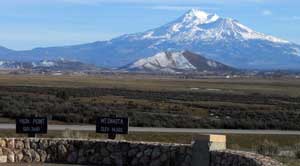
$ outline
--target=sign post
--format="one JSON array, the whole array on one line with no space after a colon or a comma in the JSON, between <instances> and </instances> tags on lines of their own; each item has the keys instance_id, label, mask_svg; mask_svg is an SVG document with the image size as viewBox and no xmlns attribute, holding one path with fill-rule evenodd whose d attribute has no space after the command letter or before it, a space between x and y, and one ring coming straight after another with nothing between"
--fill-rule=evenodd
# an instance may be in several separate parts
<instances>
[{"instance_id":1,"label":"sign post","mask_svg":"<svg viewBox=\"0 0 300 166\"><path fill-rule=\"evenodd\" d=\"M111 116L109 117L101 117L97 118L96 127L96 132L99 133L107 133L108 135L108 139L114 139L116 138L116 134L128 134L128 130L129 122L128 117L121 117Z\"/></svg>"},{"instance_id":2,"label":"sign post","mask_svg":"<svg viewBox=\"0 0 300 166\"><path fill-rule=\"evenodd\" d=\"M38 134L46 134L48 129L48 125L47 118L45 117L22 117L16 119L16 133L24 134L28 134L28 137L35 137L37 133Z\"/></svg>"}]
</instances>

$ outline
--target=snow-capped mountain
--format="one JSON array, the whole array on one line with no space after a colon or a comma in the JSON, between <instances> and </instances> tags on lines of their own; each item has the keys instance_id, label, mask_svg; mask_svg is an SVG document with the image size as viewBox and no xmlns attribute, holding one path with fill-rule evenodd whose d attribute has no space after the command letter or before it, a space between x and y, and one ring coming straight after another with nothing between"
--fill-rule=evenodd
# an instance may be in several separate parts
<instances>
[{"instance_id":1,"label":"snow-capped mountain","mask_svg":"<svg viewBox=\"0 0 300 166\"><path fill-rule=\"evenodd\" d=\"M247 69L300 69L300 45L291 42L258 32L231 18L224 18L215 14L211 14L198 10L190 10L177 19L160 27L145 31L140 33L124 35L108 41L102 41L79 45L60 47L41 48L25 51L3 51L6 53L0 53L0 59L10 60L35 61L46 59L51 60L61 58L75 60L90 64L94 64L99 66L117 68L133 62L139 59L149 57L159 52L189 50L192 52L203 55L207 58L212 59L233 67Z\"/></svg>"},{"instance_id":2,"label":"snow-capped mountain","mask_svg":"<svg viewBox=\"0 0 300 166\"><path fill-rule=\"evenodd\" d=\"M177 72L185 72L208 71L226 71L233 70L233 68L215 61L207 59L200 55L198 55L188 51L185 51L181 52L162 52L158 53L153 56L141 59L125 67L125 69L130 70L139 71L162 72L174 73Z\"/></svg>"},{"instance_id":3,"label":"snow-capped mountain","mask_svg":"<svg viewBox=\"0 0 300 166\"><path fill-rule=\"evenodd\" d=\"M230 18L223 18L215 14L211 14L198 10L191 10L179 18L163 26L141 33L126 35L120 38L116 39L116 41L130 41L130 43L149 43L148 47L144 50L170 50L174 51L185 49L191 50L193 52L201 54L207 57L238 68L267 69L300 69L300 46L285 40L261 33L255 31L235 20Z\"/></svg>"},{"instance_id":4,"label":"snow-capped mountain","mask_svg":"<svg viewBox=\"0 0 300 166\"><path fill-rule=\"evenodd\" d=\"M174 42L192 42L201 40L202 41L211 41L234 40L238 40L242 41L251 40L264 40L269 42L282 43L289 43L289 42L275 37L256 32L253 30L243 25L237 21L230 18L222 18L215 14L211 14L198 10L192 9L187 13L183 16L176 20L170 23L156 29L150 30L140 34L127 35L126 38L132 38L136 40L145 39L159 39L158 43L154 43L153 47L158 44L167 40L171 40Z\"/></svg>"}]
</instances>

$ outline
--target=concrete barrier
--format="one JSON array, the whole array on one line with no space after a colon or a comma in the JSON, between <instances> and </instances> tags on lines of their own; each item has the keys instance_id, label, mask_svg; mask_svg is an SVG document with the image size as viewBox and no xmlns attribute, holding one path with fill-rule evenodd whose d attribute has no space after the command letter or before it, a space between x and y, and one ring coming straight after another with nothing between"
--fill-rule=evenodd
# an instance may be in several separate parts
<instances>
[{"instance_id":1,"label":"concrete barrier","mask_svg":"<svg viewBox=\"0 0 300 166\"><path fill-rule=\"evenodd\" d=\"M193 138L192 147L192 166L209 166L210 164L210 151L213 150L225 150L226 148L226 136L222 135L198 135Z\"/></svg>"}]
</instances>

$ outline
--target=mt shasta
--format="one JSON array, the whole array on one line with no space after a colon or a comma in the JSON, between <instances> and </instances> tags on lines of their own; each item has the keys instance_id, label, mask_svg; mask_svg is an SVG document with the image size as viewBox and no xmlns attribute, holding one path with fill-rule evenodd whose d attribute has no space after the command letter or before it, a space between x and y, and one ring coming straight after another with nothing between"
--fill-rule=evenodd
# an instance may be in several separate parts
<instances>
[{"instance_id":1,"label":"mt shasta","mask_svg":"<svg viewBox=\"0 0 300 166\"><path fill-rule=\"evenodd\" d=\"M236 68L251 69L300 69L300 46L291 42L261 33L255 31L242 24L236 20L229 18L223 18L215 14L211 14L198 10L192 9L177 19L160 27L139 33L125 35L106 41L100 41L92 43L71 46L40 48L23 51L14 51L0 47L0 56L1 60L27 61L52 60L61 58L80 61L93 64L104 67L118 68L134 62L140 59L152 56L160 52L169 51L179 51L188 50L195 53L200 54L208 58Z\"/></svg>"}]
</instances>

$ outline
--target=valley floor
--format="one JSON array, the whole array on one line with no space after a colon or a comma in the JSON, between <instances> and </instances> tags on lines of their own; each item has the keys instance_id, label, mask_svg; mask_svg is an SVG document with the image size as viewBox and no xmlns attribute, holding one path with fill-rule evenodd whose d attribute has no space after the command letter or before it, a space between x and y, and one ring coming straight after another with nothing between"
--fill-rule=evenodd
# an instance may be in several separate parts
<instances>
[{"instance_id":1,"label":"valley floor","mask_svg":"<svg viewBox=\"0 0 300 166\"><path fill-rule=\"evenodd\" d=\"M130 117L130 126L145 127L195 128L253 129L271 129L296 130L300 129L300 121L298 120L300 116L300 80L296 79L257 79L253 78L249 79L244 78L234 79L188 79L169 77L143 76L132 76L119 74L111 76L38 76L0 75L0 122L6 123L12 121L19 116L29 116L33 114L43 116L47 116L51 123L62 124L94 124L97 116L101 116L113 114Z\"/></svg>"}]
</instances>

